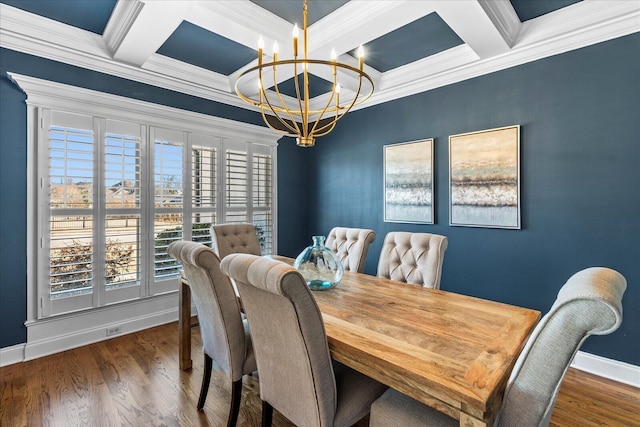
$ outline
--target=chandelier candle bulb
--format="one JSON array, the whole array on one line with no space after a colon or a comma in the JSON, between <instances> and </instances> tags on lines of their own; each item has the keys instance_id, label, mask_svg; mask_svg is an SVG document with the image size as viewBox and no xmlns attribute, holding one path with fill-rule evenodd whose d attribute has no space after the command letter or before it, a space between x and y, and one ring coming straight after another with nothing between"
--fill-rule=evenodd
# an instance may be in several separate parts
<instances>
[{"instance_id":1,"label":"chandelier candle bulb","mask_svg":"<svg viewBox=\"0 0 640 427\"><path fill-rule=\"evenodd\" d=\"M260 66L262 65L263 57L264 41L261 35L258 40L258 66ZM258 83L260 87L260 82L258 82Z\"/></svg>"},{"instance_id":2,"label":"chandelier candle bulb","mask_svg":"<svg viewBox=\"0 0 640 427\"><path fill-rule=\"evenodd\" d=\"M359 61L359 70L361 71L363 70L364 56L364 49L362 45L359 46L357 53L358 53Z\"/></svg>"},{"instance_id":3,"label":"chandelier candle bulb","mask_svg":"<svg viewBox=\"0 0 640 427\"><path fill-rule=\"evenodd\" d=\"M294 25L293 32L293 47L294 57L297 57L298 55L298 40L299 32L298 28L297 23Z\"/></svg>"}]
</instances>

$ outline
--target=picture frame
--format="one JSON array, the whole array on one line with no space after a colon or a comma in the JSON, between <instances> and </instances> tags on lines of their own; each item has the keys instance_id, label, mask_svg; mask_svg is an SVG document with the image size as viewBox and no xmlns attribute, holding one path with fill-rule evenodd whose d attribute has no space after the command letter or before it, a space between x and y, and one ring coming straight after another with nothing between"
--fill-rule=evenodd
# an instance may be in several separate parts
<instances>
[{"instance_id":1,"label":"picture frame","mask_svg":"<svg viewBox=\"0 0 640 427\"><path fill-rule=\"evenodd\" d=\"M521 229L520 194L520 125L503 127L449 136L449 180L450 226L460 226L517 229Z\"/></svg>"},{"instance_id":2,"label":"picture frame","mask_svg":"<svg viewBox=\"0 0 640 427\"><path fill-rule=\"evenodd\" d=\"M433 138L386 145L383 147L384 167L384 222L392 222L434 224L434 142Z\"/></svg>"}]
</instances>

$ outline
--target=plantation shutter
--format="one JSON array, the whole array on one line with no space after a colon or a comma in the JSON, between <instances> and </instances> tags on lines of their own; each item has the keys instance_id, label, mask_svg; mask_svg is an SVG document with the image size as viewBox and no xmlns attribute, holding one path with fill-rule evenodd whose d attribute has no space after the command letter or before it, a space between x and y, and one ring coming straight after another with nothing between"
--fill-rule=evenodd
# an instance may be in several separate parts
<instances>
[{"instance_id":1,"label":"plantation shutter","mask_svg":"<svg viewBox=\"0 0 640 427\"><path fill-rule=\"evenodd\" d=\"M272 187L272 155L269 147L264 145L252 144L252 221L255 226L261 245L263 254L271 254L273 243L273 221L272 214L273 210L272 199L273 188Z\"/></svg>"},{"instance_id":2,"label":"plantation shutter","mask_svg":"<svg viewBox=\"0 0 640 427\"><path fill-rule=\"evenodd\" d=\"M249 196L249 176L251 172L249 168L249 155L246 143L234 141L225 140L223 145L224 149L224 176L225 182L223 218L223 223L237 223L250 222L248 214Z\"/></svg>"},{"instance_id":3,"label":"plantation shutter","mask_svg":"<svg viewBox=\"0 0 640 427\"><path fill-rule=\"evenodd\" d=\"M144 149L145 128L138 124L112 120L106 120L106 130L104 138L104 176L102 183L104 206L104 240L102 244L105 256L104 270L105 286L100 288L107 304L141 297L145 294L141 288L143 281L142 257L145 250L143 246L143 181L144 171L142 161L142 153Z\"/></svg>"},{"instance_id":4,"label":"plantation shutter","mask_svg":"<svg viewBox=\"0 0 640 427\"><path fill-rule=\"evenodd\" d=\"M95 204L97 168L97 145L94 140L99 132L98 122L90 116L43 110L43 135L46 139L46 150L41 150L45 157L42 161L46 168L41 169L40 190L49 202L43 209L48 209L48 214L42 215L39 235L46 237L42 239L41 264L49 267L39 270L40 278L39 283L47 288L40 300L40 311L43 316L68 312L80 308L89 308L97 304L97 297L94 293L94 279L97 265L94 244L96 237L94 225L97 209Z\"/></svg>"},{"instance_id":5,"label":"plantation shutter","mask_svg":"<svg viewBox=\"0 0 640 427\"><path fill-rule=\"evenodd\" d=\"M173 241L179 241L183 239L185 168L185 144L186 138L184 132L152 127L150 131L153 144L153 191L152 189L154 218L152 237L154 244L153 264L154 268L154 279L150 293L155 294L166 292L175 289L179 275L180 264L173 258L168 255L167 248Z\"/></svg>"},{"instance_id":6,"label":"plantation shutter","mask_svg":"<svg viewBox=\"0 0 640 427\"><path fill-rule=\"evenodd\" d=\"M191 134L191 166L189 171L191 175L191 226L189 235L185 234L184 239L202 243L210 247L212 242L210 230L210 226L217 223L218 215L218 200L220 192L218 186L220 180L218 176L219 170L218 166L220 146L220 139L209 135Z\"/></svg>"}]
</instances>

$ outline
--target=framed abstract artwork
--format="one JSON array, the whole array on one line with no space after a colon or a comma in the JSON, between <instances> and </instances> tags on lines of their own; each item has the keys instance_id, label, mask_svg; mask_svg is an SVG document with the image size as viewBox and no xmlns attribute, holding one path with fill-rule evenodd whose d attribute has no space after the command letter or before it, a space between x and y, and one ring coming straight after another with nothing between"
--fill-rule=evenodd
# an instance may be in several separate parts
<instances>
[{"instance_id":1,"label":"framed abstract artwork","mask_svg":"<svg viewBox=\"0 0 640 427\"><path fill-rule=\"evenodd\" d=\"M384 222L391 222L434 224L434 187L433 183L434 159L434 139L429 139L387 145L383 146L384 156Z\"/></svg>"},{"instance_id":2,"label":"framed abstract artwork","mask_svg":"<svg viewBox=\"0 0 640 427\"><path fill-rule=\"evenodd\" d=\"M520 125L506 127L449 136L450 218L450 226L462 226L519 229L521 225L520 206Z\"/></svg>"}]
</instances>

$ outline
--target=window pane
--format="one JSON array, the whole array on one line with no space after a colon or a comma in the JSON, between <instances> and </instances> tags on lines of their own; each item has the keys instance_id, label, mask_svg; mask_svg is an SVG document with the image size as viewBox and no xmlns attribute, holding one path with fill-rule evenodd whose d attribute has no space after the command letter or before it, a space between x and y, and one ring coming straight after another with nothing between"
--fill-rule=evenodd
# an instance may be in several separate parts
<instances>
[{"instance_id":1,"label":"window pane","mask_svg":"<svg viewBox=\"0 0 640 427\"><path fill-rule=\"evenodd\" d=\"M233 212L228 212L226 213L225 222L228 223L244 223L248 221L247 216L247 212L245 211L234 212L232 211Z\"/></svg>"},{"instance_id":2,"label":"window pane","mask_svg":"<svg viewBox=\"0 0 640 427\"><path fill-rule=\"evenodd\" d=\"M49 253L50 295L51 299L92 293L93 267L94 254L93 249L92 231L93 225L92 216L58 216L52 215L50 219L49 236L50 249Z\"/></svg>"},{"instance_id":3,"label":"window pane","mask_svg":"<svg viewBox=\"0 0 640 427\"><path fill-rule=\"evenodd\" d=\"M193 213L192 234L192 241L197 242L204 244L209 247L211 247L212 240L210 230L211 225L215 223L215 214L211 213Z\"/></svg>"},{"instance_id":4,"label":"window pane","mask_svg":"<svg viewBox=\"0 0 640 427\"><path fill-rule=\"evenodd\" d=\"M247 166L247 153L237 151L227 150L226 155L226 207L243 207L247 205L247 181L248 173Z\"/></svg>"},{"instance_id":5,"label":"window pane","mask_svg":"<svg viewBox=\"0 0 640 427\"><path fill-rule=\"evenodd\" d=\"M111 215L106 218L106 244L105 248L106 260L105 273L107 290L115 289L139 284L140 276L140 215Z\"/></svg>"},{"instance_id":6,"label":"window pane","mask_svg":"<svg viewBox=\"0 0 640 427\"><path fill-rule=\"evenodd\" d=\"M165 141L156 141L154 145L155 152L154 153L155 162L154 167L155 193L155 207L182 207L183 199L183 169L182 165L183 145Z\"/></svg>"},{"instance_id":7,"label":"window pane","mask_svg":"<svg viewBox=\"0 0 640 427\"><path fill-rule=\"evenodd\" d=\"M93 165L94 159L93 132L89 130L66 128L58 126L51 126L49 132L49 180L50 202L51 208L91 208L93 203Z\"/></svg>"},{"instance_id":8,"label":"window pane","mask_svg":"<svg viewBox=\"0 0 640 427\"><path fill-rule=\"evenodd\" d=\"M271 212L269 211L265 211L263 212L255 212L253 216L253 223L255 227L258 238L260 242L262 256L272 254L273 226Z\"/></svg>"},{"instance_id":9,"label":"window pane","mask_svg":"<svg viewBox=\"0 0 640 427\"><path fill-rule=\"evenodd\" d=\"M192 201L194 207L215 207L216 203L216 149L207 147L193 147L192 152Z\"/></svg>"},{"instance_id":10,"label":"window pane","mask_svg":"<svg viewBox=\"0 0 640 427\"><path fill-rule=\"evenodd\" d=\"M167 248L172 242L182 240L183 233L182 214L159 214L155 215L154 234L155 238L154 243L155 250L154 273L156 279L164 279L178 277L180 265L176 260L168 255Z\"/></svg>"},{"instance_id":11,"label":"window pane","mask_svg":"<svg viewBox=\"0 0 640 427\"><path fill-rule=\"evenodd\" d=\"M108 208L125 208L140 207L141 178L140 173L141 164L140 141L139 137L120 135L111 133L107 133L105 140L105 170L106 204Z\"/></svg>"},{"instance_id":12,"label":"window pane","mask_svg":"<svg viewBox=\"0 0 640 427\"><path fill-rule=\"evenodd\" d=\"M271 185L271 156L269 155L254 154L253 159L253 206L270 207L271 205L271 194L272 190Z\"/></svg>"}]
</instances>

